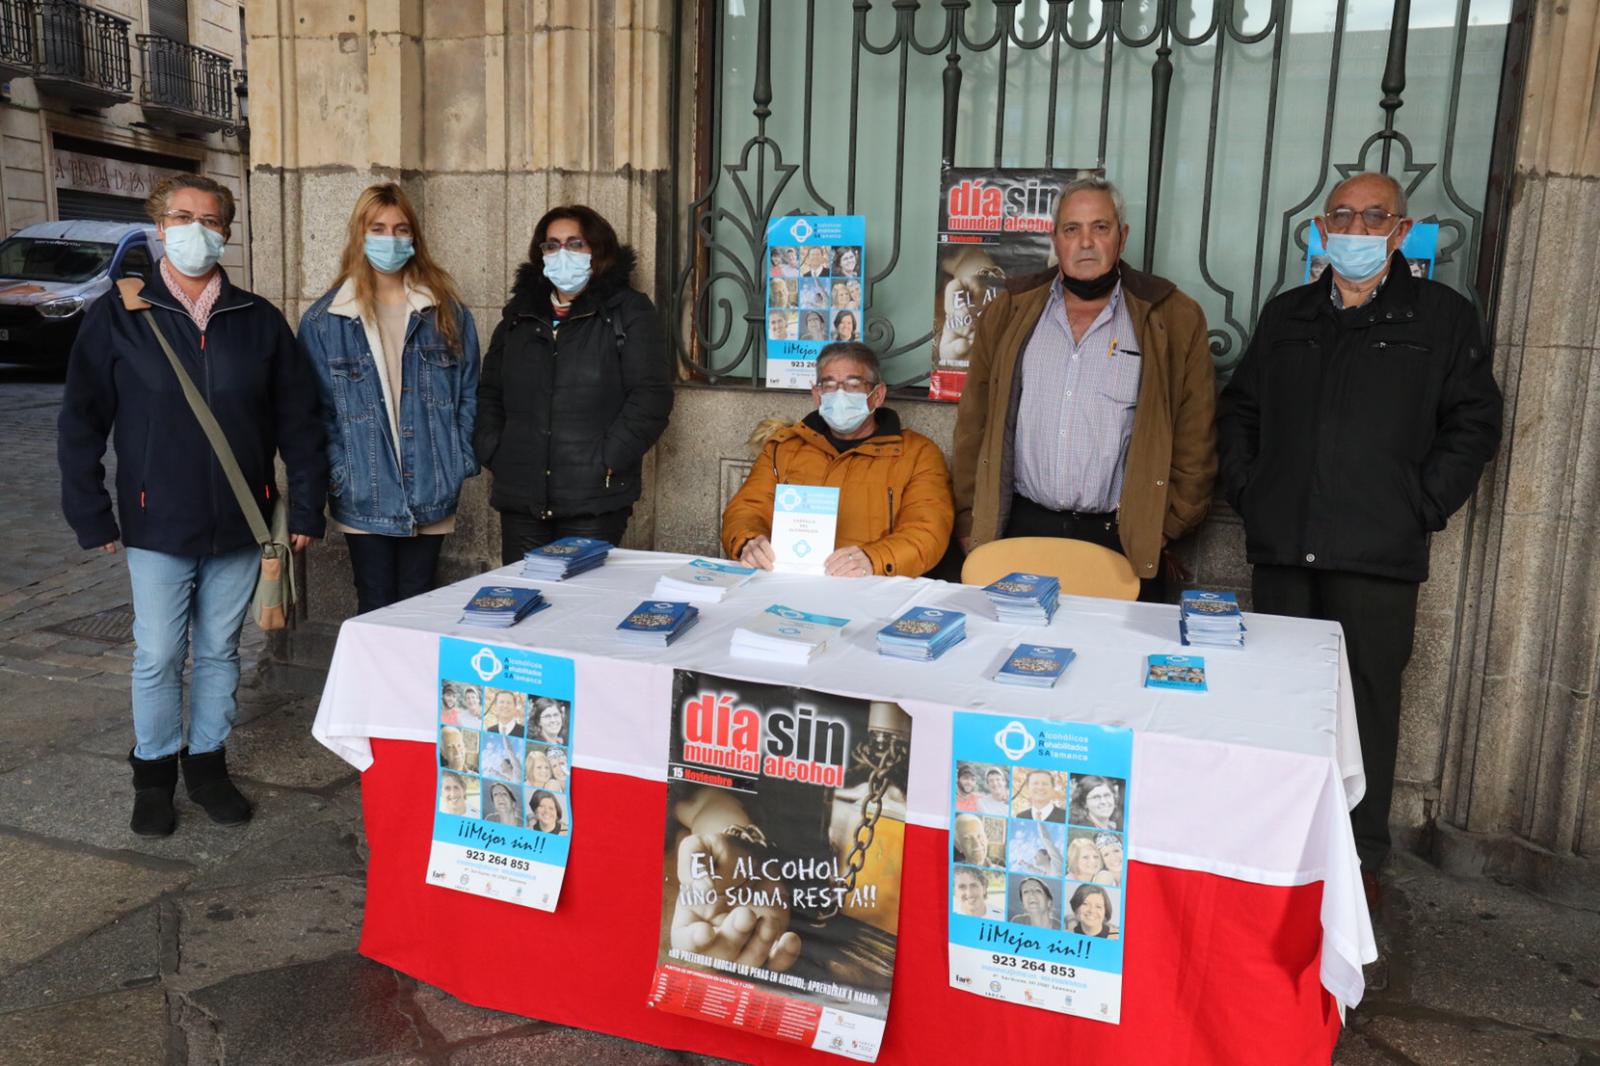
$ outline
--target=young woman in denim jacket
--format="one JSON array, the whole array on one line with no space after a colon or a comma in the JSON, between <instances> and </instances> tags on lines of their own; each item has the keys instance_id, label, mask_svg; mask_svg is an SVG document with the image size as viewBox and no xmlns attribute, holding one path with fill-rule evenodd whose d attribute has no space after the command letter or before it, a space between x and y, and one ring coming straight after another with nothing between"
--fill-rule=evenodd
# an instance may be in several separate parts
<instances>
[{"instance_id":1,"label":"young woman in denim jacket","mask_svg":"<svg viewBox=\"0 0 1600 1066\"><path fill-rule=\"evenodd\" d=\"M431 259L411 203L400 187L391 183L369 187L359 197L350 221L339 274L331 290L304 314L298 340L318 371L327 431L331 477L329 501L334 527L346 535L360 612L366 612L426 591L432 586L444 535L452 531L462 483L479 471L472 447L480 359L475 325L450 276Z\"/></svg>"}]
</instances>

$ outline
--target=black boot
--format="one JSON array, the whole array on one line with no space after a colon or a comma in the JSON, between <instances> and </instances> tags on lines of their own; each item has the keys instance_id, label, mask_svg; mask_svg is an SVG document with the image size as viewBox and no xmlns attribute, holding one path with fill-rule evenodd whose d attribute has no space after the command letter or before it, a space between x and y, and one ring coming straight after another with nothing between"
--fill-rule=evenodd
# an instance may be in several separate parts
<instances>
[{"instance_id":1,"label":"black boot","mask_svg":"<svg viewBox=\"0 0 1600 1066\"><path fill-rule=\"evenodd\" d=\"M190 798L204 808L212 820L223 825L242 825L252 817L252 806L233 784L227 771L224 748L193 756L185 747L180 754L186 790Z\"/></svg>"},{"instance_id":2,"label":"black boot","mask_svg":"<svg viewBox=\"0 0 1600 1066\"><path fill-rule=\"evenodd\" d=\"M132 768L135 797L130 829L136 834L143 836L166 836L174 832L176 822L173 798L178 776L178 756L175 754L152 760L138 759L130 749L128 760Z\"/></svg>"}]
</instances>

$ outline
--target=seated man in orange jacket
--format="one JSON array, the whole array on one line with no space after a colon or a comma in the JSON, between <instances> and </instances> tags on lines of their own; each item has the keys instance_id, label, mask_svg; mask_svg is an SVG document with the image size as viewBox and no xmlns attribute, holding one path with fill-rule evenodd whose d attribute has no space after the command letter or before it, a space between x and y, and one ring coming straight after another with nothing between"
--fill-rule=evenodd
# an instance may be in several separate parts
<instances>
[{"instance_id":1,"label":"seated man in orange jacket","mask_svg":"<svg viewBox=\"0 0 1600 1066\"><path fill-rule=\"evenodd\" d=\"M875 352L858 342L828 344L819 355L812 395L819 409L770 437L744 483L728 505L721 520L724 551L746 565L772 569L774 558L770 536L776 486L785 483L840 488L835 551L825 560L825 573L834 576L894 575L916 577L932 569L945 554L955 517L948 468L939 447L927 437L902 427L895 412L882 406L887 394Z\"/></svg>"}]
</instances>

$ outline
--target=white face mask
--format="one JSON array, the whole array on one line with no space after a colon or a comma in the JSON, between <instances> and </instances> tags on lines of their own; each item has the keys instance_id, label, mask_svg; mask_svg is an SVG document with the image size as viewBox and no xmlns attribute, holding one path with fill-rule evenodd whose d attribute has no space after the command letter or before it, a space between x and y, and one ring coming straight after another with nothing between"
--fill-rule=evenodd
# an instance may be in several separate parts
<instances>
[{"instance_id":1,"label":"white face mask","mask_svg":"<svg viewBox=\"0 0 1600 1066\"><path fill-rule=\"evenodd\" d=\"M180 273L193 278L203 277L211 271L220 259L226 242L223 234L207 228L197 221L185 225L165 227L162 243L168 258Z\"/></svg>"},{"instance_id":2,"label":"white face mask","mask_svg":"<svg viewBox=\"0 0 1600 1066\"><path fill-rule=\"evenodd\" d=\"M842 389L823 395L818 410L824 420L835 433L852 433L863 424L870 413L868 394L849 392Z\"/></svg>"}]
</instances>

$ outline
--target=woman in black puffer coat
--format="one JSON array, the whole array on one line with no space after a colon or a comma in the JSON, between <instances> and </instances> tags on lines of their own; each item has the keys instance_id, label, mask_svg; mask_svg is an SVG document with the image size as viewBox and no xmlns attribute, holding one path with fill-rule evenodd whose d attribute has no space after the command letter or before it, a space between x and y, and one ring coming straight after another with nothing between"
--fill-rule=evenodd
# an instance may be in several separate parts
<instances>
[{"instance_id":1,"label":"woman in black puffer coat","mask_svg":"<svg viewBox=\"0 0 1600 1066\"><path fill-rule=\"evenodd\" d=\"M667 426L673 400L669 359L651 300L628 283L637 258L631 248L620 246L612 226L590 207L575 205L551 209L536 225L527 263L520 266L511 297L494 333L482 367L474 441L477 458L494 476L490 504L501 513L502 559L509 565L528 550L564 536L589 536L618 544L640 491L641 460Z\"/></svg>"}]
</instances>

